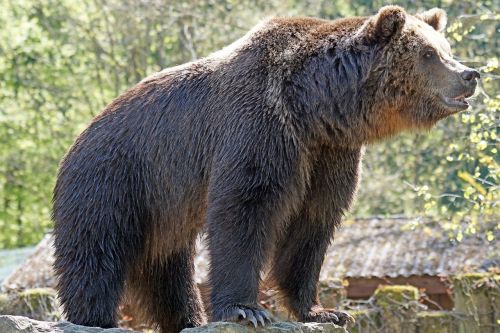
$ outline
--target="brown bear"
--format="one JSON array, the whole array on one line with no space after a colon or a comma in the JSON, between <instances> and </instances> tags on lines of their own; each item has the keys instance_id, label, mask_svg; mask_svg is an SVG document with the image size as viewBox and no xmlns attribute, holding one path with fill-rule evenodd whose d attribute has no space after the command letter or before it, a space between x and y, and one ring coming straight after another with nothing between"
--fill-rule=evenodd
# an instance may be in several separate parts
<instances>
[{"instance_id":1,"label":"brown bear","mask_svg":"<svg viewBox=\"0 0 500 333\"><path fill-rule=\"evenodd\" d=\"M474 93L479 73L453 60L449 45L441 33L446 23L446 14L437 8L412 17L398 6L386 6L372 17L356 17L331 21L312 18L275 18L265 21L232 45L206 58L159 72L145 79L109 104L78 138L62 161L54 194L55 271L58 275L58 291L68 321L89 326L111 327L116 325L117 306L125 293L137 303L146 317L163 332L172 332L206 323L207 319L197 286L193 280L195 241L200 232L205 234L210 255L210 295L209 318L213 321L239 321L265 325L271 316L257 304L258 288L264 269L282 293L287 307L297 320L345 324L350 316L339 311L321 308L317 294L317 282L325 252L354 197L359 179L363 145L411 129L429 128L439 120L469 107L466 98Z\"/></svg>"}]
</instances>

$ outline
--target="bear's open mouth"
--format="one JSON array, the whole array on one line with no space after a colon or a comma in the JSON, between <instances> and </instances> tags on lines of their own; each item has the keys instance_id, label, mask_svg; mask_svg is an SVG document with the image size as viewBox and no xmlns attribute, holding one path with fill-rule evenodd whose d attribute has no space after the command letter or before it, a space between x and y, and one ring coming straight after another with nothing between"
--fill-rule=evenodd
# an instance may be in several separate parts
<instances>
[{"instance_id":1,"label":"bear's open mouth","mask_svg":"<svg viewBox=\"0 0 500 333\"><path fill-rule=\"evenodd\" d=\"M467 92L451 98L443 95L440 95L441 99L447 107L455 109L464 110L468 108L469 104L467 98L471 97L474 93Z\"/></svg>"}]
</instances>

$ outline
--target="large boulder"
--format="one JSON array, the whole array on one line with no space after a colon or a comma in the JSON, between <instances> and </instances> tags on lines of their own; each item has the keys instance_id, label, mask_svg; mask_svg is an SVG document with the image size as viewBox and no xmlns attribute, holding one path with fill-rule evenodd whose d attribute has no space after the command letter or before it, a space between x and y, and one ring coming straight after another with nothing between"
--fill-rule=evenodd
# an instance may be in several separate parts
<instances>
[{"instance_id":1,"label":"large boulder","mask_svg":"<svg viewBox=\"0 0 500 333\"><path fill-rule=\"evenodd\" d=\"M50 321L55 321L61 319L61 313L57 299L55 290L48 288L35 288L18 292L10 291L7 293L0 293L0 315L26 316L37 320Z\"/></svg>"},{"instance_id":2,"label":"large boulder","mask_svg":"<svg viewBox=\"0 0 500 333\"><path fill-rule=\"evenodd\" d=\"M17 268L1 282L0 289L5 291L14 290L20 290L38 288L54 288L56 282L53 271L52 266L54 260L53 251L53 237L48 233L40 242L22 265Z\"/></svg>"},{"instance_id":3,"label":"large boulder","mask_svg":"<svg viewBox=\"0 0 500 333\"><path fill-rule=\"evenodd\" d=\"M110 329L106 329L76 325L64 321L58 322L47 322L34 320L26 317L16 316L0 315L0 332L3 333L74 333L134 333L132 331L116 328Z\"/></svg>"}]
</instances>

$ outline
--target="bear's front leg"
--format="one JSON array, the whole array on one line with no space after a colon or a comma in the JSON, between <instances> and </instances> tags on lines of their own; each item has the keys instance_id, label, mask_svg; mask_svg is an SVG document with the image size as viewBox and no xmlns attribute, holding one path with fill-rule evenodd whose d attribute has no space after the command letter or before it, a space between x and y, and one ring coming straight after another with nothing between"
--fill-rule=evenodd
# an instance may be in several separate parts
<instances>
[{"instance_id":1,"label":"bear's front leg","mask_svg":"<svg viewBox=\"0 0 500 333\"><path fill-rule=\"evenodd\" d=\"M285 235L278 245L273 265L272 276L280 291L284 294L287 307L300 322L319 322L324 323L331 322L343 326L355 320L347 313L331 309L325 309L320 305L317 287L320 271L326 251L334 232L334 224L320 221L312 221L303 215L299 215L292 220Z\"/></svg>"},{"instance_id":2,"label":"bear's front leg","mask_svg":"<svg viewBox=\"0 0 500 333\"><path fill-rule=\"evenodd\" d=\"M210 181L206 222L207 243L211 260L209 276L211 291L211 312L213 321L233 321L250 323L257 327L271 321L271 316L257 303L261 271L269 254L269 250L274 239L275 228L286 216L290 200L290 193L297 193L291 188L290 181L294 176L289 168L292 164L278 156L273 163L269 165L269 158L244 152L234 155L234 163L221 158L221 163L216 167Z\"/></svg>"},{"instance_id":3,"label":"bear's front leg","mask_svg":"<svg viewBox=\"0 0 500 333\"><path fill-rule=\"evenodd\" d=\"M305 322L332 322L342 326L354 320L349 314L331 309L324 309L319 302L317 286L321 268L328 247L334 235L335 227L340 225L343 214L349 207L357 187L361 149L339 149L324 148L312 169L310 185L301 208L290 220L286 232L281 236L277 246L271 273L271 277L285 297L286 304L291 313L299 320Z\"/></svg>"}]
</instances>

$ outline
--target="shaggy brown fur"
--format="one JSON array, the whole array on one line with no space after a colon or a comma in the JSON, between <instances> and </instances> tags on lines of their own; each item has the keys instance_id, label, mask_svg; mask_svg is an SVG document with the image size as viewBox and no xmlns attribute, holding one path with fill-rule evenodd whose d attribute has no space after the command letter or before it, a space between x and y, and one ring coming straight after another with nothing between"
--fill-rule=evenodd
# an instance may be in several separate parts
<instances>
[{"instance_id":1,"label":"shaggy brown fur","mask_svg":"<svg viewBox=\"0 0 500 333\"><path fill-rule=\"evenodd\" d=\"M211 320L239 320L264 324L269 315L256 304L261 272L268 265L272 279L282 291L288 307L298 320L344 323L350 318L344 313L322 308L318 300L316 286L325 251L354 197L359 179L363 145L395 134L405 129L427 128L440 119L467 107L464 98L473 92L478 74L452 60L446 40L426 22L439 29L443 28L444 12L436 10L422 14L423 21L407 14L399 7L387 6L374 16L327 21L311 18L275 18L262 23L233 45L204 59L162 71L144 80L112 102L79 137L62 161L54 195L55 269L59 277L59 293L67 318L74 323L92 326L110 327L116 325L116 307L126 288L143 311L145 316L163 332L175 332L184 328L204 324L207 320L193 276L194 241L200 232L205 231L210 252Z\"/></svg>"}]
</instances>

